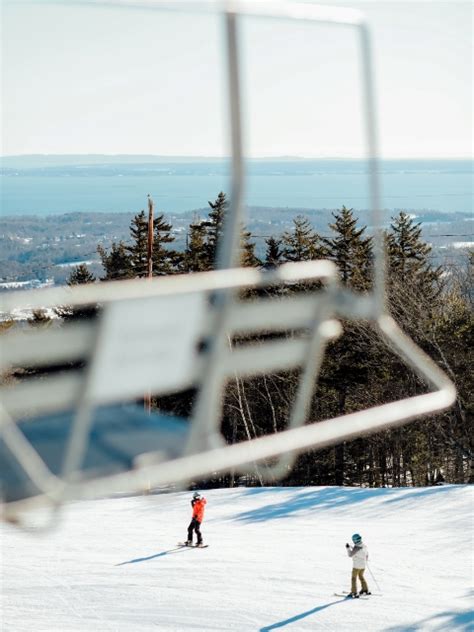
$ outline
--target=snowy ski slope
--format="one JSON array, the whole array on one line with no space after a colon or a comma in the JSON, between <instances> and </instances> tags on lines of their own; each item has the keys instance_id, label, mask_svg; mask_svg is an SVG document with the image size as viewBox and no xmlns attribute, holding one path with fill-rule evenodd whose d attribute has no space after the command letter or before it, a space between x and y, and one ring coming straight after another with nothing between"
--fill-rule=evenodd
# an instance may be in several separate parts
<instances>
[{"instance_id":1,"label":"snowy ski slope","mask_svg":"<svg viewBox=\"0 0 474 632\"><path fill-rule=\"evenodd\" d=\"M1 525L1 632L138 631L281 631L327 630L337 632L440 630L473 630L472 551L473 488L465 486L444 486L432 488L399 489L309 488L280 488L212 490L205 492L208 503L203 529L207 549L175 549L176 542L185 539L190 513L190 492L134 497L119 497L69 504L57 528L45 534L19 532L9 526ZM344 600L333 594L349 588L351 562L343 547L355 531L362 533L370 551L371 568L384 594L365 600ZM370 589L377 590L371 575L367 573Z\"/></svg>"}]
</instances>

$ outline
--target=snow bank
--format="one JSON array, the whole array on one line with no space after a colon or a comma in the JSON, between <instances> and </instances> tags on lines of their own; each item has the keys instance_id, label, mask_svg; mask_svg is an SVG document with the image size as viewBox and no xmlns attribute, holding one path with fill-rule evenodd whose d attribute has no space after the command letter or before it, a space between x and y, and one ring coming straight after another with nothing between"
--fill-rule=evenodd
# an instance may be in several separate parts
<instances>
[{"instance_id":1,"label":"snow bank","mask_svg":"<svg viewBox=\"0 0 474 632\"><path fill-rule=\"evenodd\" d=\"M190 492L158 494L146 497L120 497L69 504L57 529L46 533L19 533L7 524L0 527L2 562L1 585L3 632L136 631L284 631L325 630L336 632L440 630L473 630L471 575L472 551L472 488L464 485L408 489L284 488L213 490L205 492L208 502L203 531L207 549L177 549L175 544L185 538L190 515ZM333 594L349 587L351 563L343 547L355 531L360 532L369 547L371 569L384 595L355 601L338 598ZM379 592L370 573L366 573L370 589Z\"/></svg>"}]
</instances>

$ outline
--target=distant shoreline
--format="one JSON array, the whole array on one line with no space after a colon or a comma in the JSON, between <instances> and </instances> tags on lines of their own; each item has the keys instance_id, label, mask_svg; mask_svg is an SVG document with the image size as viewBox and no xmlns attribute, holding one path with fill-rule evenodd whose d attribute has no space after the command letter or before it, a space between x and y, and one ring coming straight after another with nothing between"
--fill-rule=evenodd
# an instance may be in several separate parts
<instances>
[{"instance_id":1,"label":"distant shoreline","mask_svg":"<svg viewBox=\"0 0 474 632\"><path fill-rule=\"evenodd\" d=\"M222 191L231 194L231 166L228 160L175 158L174 162L152 156L84 156L81 164L77 156L56 157L52 156L9 158L3 159L1 168L2 210L3 215L50 215L68 212L138 212L146 206L147 193L154 198L156 211L168 213L182 213L205 207ZM269 160L259 159L246 162L244 201L249 206L312 209L336 209L344 205L359 210L369 208L371 204L367 162L359 159L275 159ZM380 161L380 175L383 209L421 211L429 209L446 212L472 212L473 187L472 182L473 160L415 159L401 160L394 159Z\"/></svg>"},{"instance_id":2,"label":"distant shoreline","mask_svg":"<svg viewBox=\"0 0 474 632\"><path fill-rule=\"evenodd\" d=\"M2 168L43 168L49 166L95 165L106 164L139 164L214 163L230 163L231 156L168 156L156 154L91 154L34 154L0 155L0 161ZM325 161L346 163L350 162L363 163L368 160L363 157L337 156L263 156L259 157L245 157L245 163L279 163L296 162L300 163ZM473 163L473 158L469 156L464 157L397 157L379 158L379 163L408 162L414 163L427 162L460 162Z\"/></svg>"},{"instance_id":3,"label":"distant shoreline","mask_svg":"<svg viewBox=\"0 0 474 632\"><path fill-rule=\"evenodd\" d=\"M20 218L26 221L54 221L78 218L86 219L93 218L98 215L108 219L113 218L132 218L137 211L123 211L96 210L92 211L69 211L47 214L34 213L21 215L15 214L0 214L0 227L3 222L14 222ZM424 225L449 221L454 219L474 222L474 216L469 212L458 211L448 212L432 209L417 209L405 207L396 209L386 208L381 209L383 214L392 213L397 213L402 210L416 219L420 219ZM265 214L272 213L295 216L299 214L306 215L310 218L316 215L329 216L337 208L289 207L285 206L279 207L248 205L245 209L250 218L261 212ZM204 217L209 211L209 207L202 207L181 212L164 211L164 216L184 220L193 220L194 216ZM371 209L355 209L359 218L368 218L371 213Z\"/></svg>"}]
</instances>

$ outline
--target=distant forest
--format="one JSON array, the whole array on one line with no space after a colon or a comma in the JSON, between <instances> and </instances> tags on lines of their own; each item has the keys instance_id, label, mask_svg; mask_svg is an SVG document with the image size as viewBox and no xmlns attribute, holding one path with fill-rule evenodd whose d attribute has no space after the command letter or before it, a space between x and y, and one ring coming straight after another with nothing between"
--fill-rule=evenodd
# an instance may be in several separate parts
<instances>
[{"instance_id":1,"label":"distant forest","mask_svg":"<svg viewBox=\"0 0 474 632\"><path fill-rule=\"evenodd\" d=\"M97 250L98 243L107 250L113 242L122 241L129 246L133 240L130 231L130 224L136 213L77 212L46 216L0 216L0 283L24 282L36 279L43 282L49 280L58 285L65 284L73 267L79 263L86 262L92 273L98 278L104 273ZM424 239L433 246L429 256L433 264L456 265L465 259L465 249L456 247L456 243L469 241L469 217L466 213L430 211L416 211L416 221L421 223ZM328 225L332 220L332 209L248 207L246 211L248 228L255 244L255 254L264 259L266 246L265 240L272 235L279 234L292 229L294 216L304 215L322 237L330 234ZM171 247L176 250L184 250L190 231L190 226L207 217L208 207L182 213L166 213L165 218L172 226L171 234L174 238ZM359 222L370 227L371 219L369 211L357 210ZM386 211L385 215L387 227L391 216L398 213Z\"/></svg>"},{"instance_id":2,"label":"distant forest","mask_svg":"<svg viewBox=\"0 0 474 632\"><path fill-rule=\"evenodd\" d=\"M431 246L423 240L421 225L402 210L393 216L385 237L388 267L388 303L390 311L402 327L449 375L459 389L456 404L449 410L402 427L302 455L283 483L289 485L417 486L450 483L474 482L473 390L474 382L473 251L449 270L433 262ZM375 338L366 322L343 322L344 335L330 344L325 357L309 417L311 422L341 415L425 392L424 384L383 344ZM286 262L327 258L336 263L343 286L364 293L371 289L372 265L372 238L352 209L343 207L332 213L323 237L304 214L297 214L286 229L266 236L263 249L257 251L251 230L241 226L241 265L270 269ZM297 384L295 372L228 381L225 397L222 430L227 441L233 443L284 429ZM172 224L160 213L154 219L153 275L161 276L211 270L215 267L216 255L228 204L225 194L221 192L209 206L206 216L192 220L178 246ZM131 219L128 240L117 239L108 246L98 242L97 251L103 268L99 278L83 263L72 269L67 280L69 285L142 277L147 275L147 248L148 218L143 210ZM153 407L183 415L191 414L195 393L190 391L173 396L153 399ZM220 475L200 483L212 486L231 486L243 482L230 475ZM247 485L261 484L263 465L244 480ZM91 316L66 309L60 316L65 320ZM44 324L45 314L35 313L31 326ZM286 292L304 292L304 286L285 289Z\"/></svg>"}]
</instances>

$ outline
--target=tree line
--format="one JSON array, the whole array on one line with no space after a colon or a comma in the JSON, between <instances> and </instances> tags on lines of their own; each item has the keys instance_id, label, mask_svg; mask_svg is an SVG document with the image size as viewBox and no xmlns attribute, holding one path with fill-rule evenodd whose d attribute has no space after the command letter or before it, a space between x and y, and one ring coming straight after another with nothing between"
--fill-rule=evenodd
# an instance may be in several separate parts
<instances>
[{"instance_id":1,"label":"tree line","mask_svg":"<svg viewBox=\"0 0 474 632\"><path fill-rule=\"evenodd\" d=\"M406 426L343 443L335 447L303 454L283 482L288 485L328 485L403 486L474 482L473 453L473 375L474 321L472 309L474 252L471 252L464 268L445 270L430 264L430 245L422 240L421 225L405 212L398 212L385 233L387 261L387 297L389 310L407 334L441 366L456 384L458 395L456 403L450 410L412 423ZM375 334L366 322L343 322L343 335L328 346L309 415L310 422L338 416L424 392L427 388ZM373 245L366 226L360 226L352 208L343 207L333 213L333 222L329 224L330 236L323 237L316 232L307 218L301 215L294 218L292 229L265 239L265 255L257 257L253 236L244 226L241 230L240 265L269 269L286 262L330 258L338 268L341 285L359 292L369 292L372 283ZM228 382L223 409L222 431L229 444L284 429L296 389L298 376L294 371ZM208 216L190 223L184 251L174 250L172 226L162 214L154 219L153 276L160 276L212 270L215 266L217 248L229 202L222 191L209 206ZM112 243L110 248L98 247L106 281L147 276L148 219L143 210L131 220L129 242ZM187 415L191 413L195 392L189 392L153 400L155 407ZM71 273L68 283L73 285L97 281L84 264ZM211 485L235 485L236 478L231 473L206 481ZM246 478L246 484L260 484L265 465ZM65 318L82 316L66 310L60 315ZM305 291L300 287L285 291Z\"/></svg>"}]
</instances>

